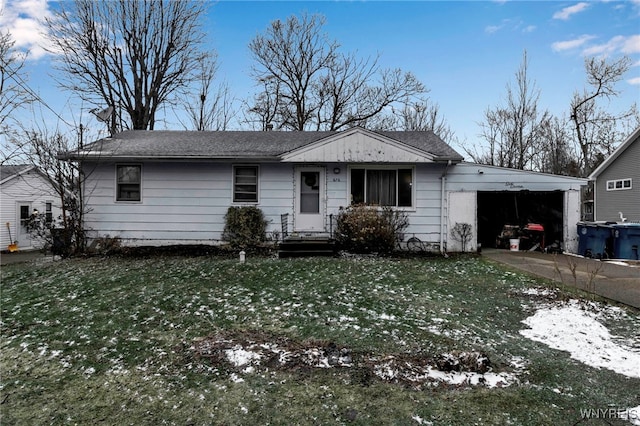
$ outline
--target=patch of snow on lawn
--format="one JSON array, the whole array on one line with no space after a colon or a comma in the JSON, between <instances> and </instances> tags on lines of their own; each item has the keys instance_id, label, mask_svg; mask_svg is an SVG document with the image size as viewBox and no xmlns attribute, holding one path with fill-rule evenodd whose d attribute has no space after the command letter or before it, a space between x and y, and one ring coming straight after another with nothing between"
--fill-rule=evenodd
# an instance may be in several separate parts
<instances>
[{"instance_id":1,"label":"patch of snow on lawn","mask_svg":"<svg viewBox=\"0 0 640 426\"><path fill-rule=\"evenodd\" d=\"M520 334L532 340L541 342L553 348L569 352L572 358L593 367L600 368L605 368L629 377L640 378L640 353L613 342L608 329L595 319L595 314L587 312L574 304L557 307L550 307L541 309L523 321L531 329L521 330Z\"/></svg>"},{"instance_id":2,"label":"patch of snow on lawn","mask_svg":"<svg viewBox=\"0 0 640 426\"><path fill-rule=\"evenodd\" d=\"M618 413L619 418L626 420L628 420L631 424L636 425L640 425L640 406L636 406L638 407L629 408Z\"/></svg>"},{"instance_id":3,"label":"patch of snow on lawn","mask_svg":"<svg viewBox=\"0 0 640 426\"><path fill-rule=\"evenodd\" d=\"M227 359L230 363L237 367L243 366L248 364L255 360L259 360L262 356L261 353L253 352L245 350L239 344L232 349L225 350L224 352Z\"/></svg>"}]
</instances>

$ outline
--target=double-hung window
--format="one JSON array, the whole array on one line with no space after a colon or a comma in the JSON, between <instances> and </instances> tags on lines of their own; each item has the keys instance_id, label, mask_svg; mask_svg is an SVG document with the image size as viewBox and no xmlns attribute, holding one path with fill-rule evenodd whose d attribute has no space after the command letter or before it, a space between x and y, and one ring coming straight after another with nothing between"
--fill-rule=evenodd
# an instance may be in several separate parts
<instances>
[{"instance_id":1,"label":"double-hung window","mask_svg":"<svg viewBox=\"0 0 640 426\"><path fill-rule=\"evenodd\" d=\"M117 201L141 201L141 165L117 165L116 168L117 179L116 198Z\"/></svg>"},{"instance_id":2,"label":"double-hung window","mask_svg":"<svg viewBox=\"0 0 640 426\"><path fill-rule=\"evenodd\" d=\"M45 220L47 224L51 224L53 221L53 215L52 206L52 202L48 201L45 204Z\"/></svg>"},{"instance_id":3,"label":"double-hung window","mask_svg":"<svg viewBox=\"0 0 640 426\"><path fill-rule=\"evenodd\" d=\"M242 203L258 203L258 182L259 170L258 166L243 165L233 166L233 202Z\"/></svg>"},{"instance_id":4,"label":"double-hung window","mask_svg":"<svg viewBox=\"0 0 640 426\"><path fill-rule=\"evenodd\" d=\"M351 200L353 204L362 203L371 205L401 207L413 207L413 168L351 168Z\"/></svg>"}]
</instances>

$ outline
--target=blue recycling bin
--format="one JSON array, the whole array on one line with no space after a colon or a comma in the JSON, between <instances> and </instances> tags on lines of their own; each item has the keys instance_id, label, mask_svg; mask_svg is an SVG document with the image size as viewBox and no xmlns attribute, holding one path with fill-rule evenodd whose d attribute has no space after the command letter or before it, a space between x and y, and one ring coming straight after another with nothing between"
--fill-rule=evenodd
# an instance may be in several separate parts
<instances>
[{"instance_id":1,"label":"blue recycling bin","mask_svg":"<svg viewBox=\"0 0 640 426\"><path fill-rule=\"evenodd\" d=\"M620 223L613 225L613 257L619 259L640 260L639 254L640 240L640 223Z\"/></svg>"},{"instance_id":2,"label":"blue recycling bin","mask_svg":"<svg viewBox=\"0 0 640 426\"><path fill-rule=\"evenodd\" d=\"M600 259L610 257L613 230L611 222L578 222L577 226L579 239L578 254L585 257L596 258Z\"/></svg>"}]
</instances>

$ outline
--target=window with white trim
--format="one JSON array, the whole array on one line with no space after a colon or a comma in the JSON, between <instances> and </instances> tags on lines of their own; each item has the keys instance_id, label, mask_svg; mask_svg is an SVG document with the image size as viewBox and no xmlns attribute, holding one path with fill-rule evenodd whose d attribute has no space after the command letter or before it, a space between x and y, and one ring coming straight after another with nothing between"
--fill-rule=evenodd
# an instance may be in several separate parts
<instances>
[{"instance_id":1,"label":"window with white trim","mask_svg":"<svg viewBox=\"0 0 640 426\"><path fill-rule=\"evenodd\" d=\"M413 207L413 168L391 168L385 167L377 168L373 167L371 168L351 168L350 172L351 182L351 202L354 204L363 203L371 205L399 207Z\"/></svg>"},{"instance_id":2,"label":"window with white trim","mask_svg":"<svg viewBox=\"0 0 640 426\"><path fill-rule=\"evenodd\" d=\"M632 181L631 177L626 179L610 180L607 181L606 186L607 191L625 190L632 189Z\"/></svg>"},{"instance_id":3,"label":"window with white trim","mask_svg":"<svg viewBox=\"0 0 640 426\"><path fill-rule=\"evenodd\" d=\"M53 221L53 215L52 206L52 202L48 201L45 204L45 220L47 224L51 224Z\"/></svg>"},{"instance_id":4,"label":"window with white trim","mask_svg":"<svg viewBox=\"0 0 640 426\"><path fill-rule=\"evenodd\" d=\"M141 165L117 165L116 168L116 201L141 201Z\"/></svg>"},{"instance_id":5,"label":"window with white trim","mask_svg":"<svg viewBox=\"0 0 640 426\"><path fill-rule=\"evenodd\" d=\"M259 167L257 166L243 165L233 166L233 202L240 203L258 203L258 185Z\"/></svg>"}]
</instances>

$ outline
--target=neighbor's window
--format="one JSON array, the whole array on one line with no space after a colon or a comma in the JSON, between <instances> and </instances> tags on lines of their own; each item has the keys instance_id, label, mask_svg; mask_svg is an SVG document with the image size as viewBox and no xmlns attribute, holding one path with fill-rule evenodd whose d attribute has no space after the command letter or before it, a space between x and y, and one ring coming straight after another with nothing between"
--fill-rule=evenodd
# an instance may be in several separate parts
<instances>
[{"instance_id":1,"label":"neighbor's window","mask_svg":"<svg viewBox=\"0 0 640 426\"><path fill-rule=\"evenodd\" d=\"M46 202L45 205L45 220L47 224L51 224L53 221L52 203L50 202Z\"/></svg>"},{"instance_id":2,"label":"neighbor's window","mask_svg":"<svg viewBox=\"0 0 640 426\"><path fill-rule=\"evenodd\" d=\"M233 166L233 202L251 202L255 203L258 202L258 174L259 170L258 166Z\"/></svg>"},{"instance_id":3,"label":"neighbor's window","mask_svg":"<svg viewBox=\"0 0 640 426\"><path fill-rule=\"evenodd\" d=\"M632 187L632 180L633 179L629 178L627 179L609 180L606 185L607 191L624 190L631 189Z\"/></svg>"},{"instance_id":4,"label":"neighbor's window","mask_svg":"<svg viewBox=\"0 0 640 426\"><path fill-rule=\"evenodd\" d=\"M141 201L141 165L117 165L117 186L116 201Z\"/></svg>"},{"instance_id":5,"label":"neighbor's window","mask_svg":"<svg viewBox=\"0 0 640 426\"><path fill-rule=\"evenodd\" d=\"M384 206L411 207L413 198L412 185L413 187L413 169L409 168L400 168L396 169L384 168L351 168L351 200L353 204L362 203Z\"/></svg>"}]
</instances>

